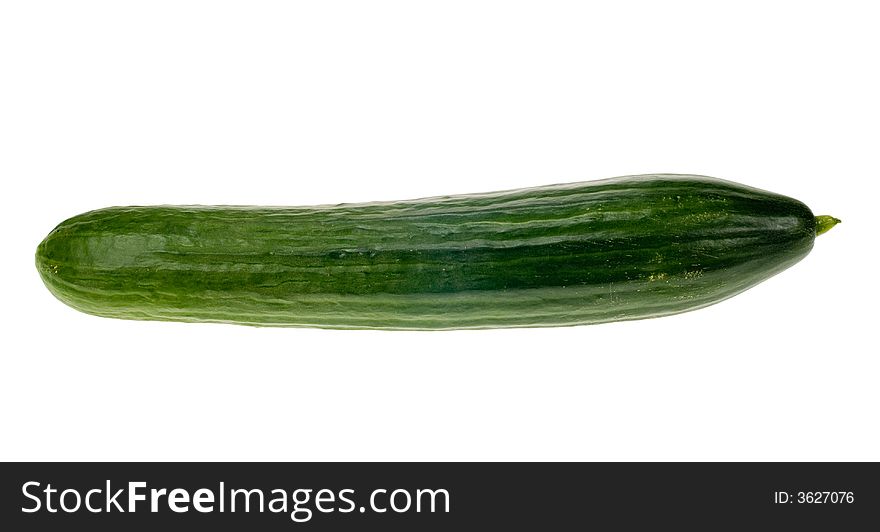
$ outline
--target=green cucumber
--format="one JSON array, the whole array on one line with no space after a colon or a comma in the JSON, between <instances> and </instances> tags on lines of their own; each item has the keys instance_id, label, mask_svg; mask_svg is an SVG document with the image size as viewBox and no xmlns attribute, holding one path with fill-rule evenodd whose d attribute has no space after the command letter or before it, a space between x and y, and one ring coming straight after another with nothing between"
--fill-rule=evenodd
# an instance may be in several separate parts
<instances>
[{"instance_id":1,"label":"green cucumber","mask_svg":"<svg viewBox=\"0 0 880 532\"><path fill-rule=\"evenodd\" d=\"M428 329L565 326L665 316L711 305L746 290L799 261L811 251L815 237L840 221L829 216L815 216L806 205L792 198L705 176L656 174L490 193L393 202L306 207L174 206L111 207L78 215L58 225L37 248L36 265L45 284L57 298L81 312L113 318L333 328Z\"/></svg>"}]
</instances>

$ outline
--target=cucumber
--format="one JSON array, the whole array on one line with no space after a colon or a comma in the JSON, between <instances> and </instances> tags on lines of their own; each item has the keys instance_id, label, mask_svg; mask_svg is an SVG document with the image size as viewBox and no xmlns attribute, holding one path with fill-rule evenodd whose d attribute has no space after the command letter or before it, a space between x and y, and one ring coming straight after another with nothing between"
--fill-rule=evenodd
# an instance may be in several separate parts
<instances>
[{"instance_id":1,"label":"cucumber","mask_svg":"<svg viewBox=\"0 0 880 532\"><path fill-rule=\"evenodd\" d=\"M443 329L566 326L663 316L701 308L738 294L796 263L810 252L816 236L840 221L833 217L815 216L805 204L785 196L706 176L654 174L482 194L439 197L408 201L305 207L205 206L138 206L105 208L76 216L58 225L38 246L35 262L44 283L57 298L79 311L112 318L356 329Z\"/></svg>"}]
</instances>

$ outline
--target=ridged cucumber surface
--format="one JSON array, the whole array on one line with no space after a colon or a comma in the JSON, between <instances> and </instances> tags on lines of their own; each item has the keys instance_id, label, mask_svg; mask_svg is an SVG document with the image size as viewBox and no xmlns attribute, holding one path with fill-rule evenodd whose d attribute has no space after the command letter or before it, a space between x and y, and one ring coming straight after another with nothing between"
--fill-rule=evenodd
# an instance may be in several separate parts
<instances>
[{"instance_id":1,"label":"ridged cucumber surface","mask_svg":"<svg viewBox=\"0 0 880 532\"><path fill-rule=\"evenodd\" d=\"M334 328L429 329L564 326L663 316L704 307L738 294L796 263L810 252L816 236L839 221L829 216L816 217L806 205L789 197L705 176L654 174L482 194L440 197L406 201L307 207L169 206L112 207L82 214L62 222L38 246L35 262L45 284L59 300L85 313L114 318Z\"/></svg>"}]
</instances>

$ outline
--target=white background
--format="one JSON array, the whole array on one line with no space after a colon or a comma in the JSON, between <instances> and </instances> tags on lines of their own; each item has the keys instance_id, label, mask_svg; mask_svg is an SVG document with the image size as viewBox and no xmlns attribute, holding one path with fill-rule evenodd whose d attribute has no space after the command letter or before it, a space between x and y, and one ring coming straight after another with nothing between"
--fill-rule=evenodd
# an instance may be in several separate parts
<instances>
[{"instance_id":1,"label":"white background","mask_svg":"<svg viewBox=\"0 0 880 532\"><path fill-rule=\"evenodd\" d=\"M558 2L446 2L5 2L0 10L0 171L3 180L2 237L2 358L0 364L0 460L880 460L880 359L877 348L878 140L878 17L871 2ZM169 203L294 205L396 199L484 191L650 172L697 173L721 177L790 195L845 222L819 239L809 258L741 296L710 308L670 318L575 328L444 332L327 331L119 321L83 315L56 301L42 285L32 261L36 245L57 223L80 212L111 205Z\"/></svg>"}]
</instances>

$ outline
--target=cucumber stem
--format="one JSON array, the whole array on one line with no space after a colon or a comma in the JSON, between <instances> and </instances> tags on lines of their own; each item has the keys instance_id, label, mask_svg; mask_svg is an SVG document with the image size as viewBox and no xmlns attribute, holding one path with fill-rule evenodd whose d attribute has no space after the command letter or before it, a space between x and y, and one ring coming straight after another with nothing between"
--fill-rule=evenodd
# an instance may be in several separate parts
<instances>
[{"instance_id":1,"label":"cucumber stem","mask_svg":"<svg viewBox=\"0 0 880 532\"><path fill-rule=\"evenodd\" d=\"M841 220L831 216L825 215L820 215L815 217L816 225L816 235L818 236L828 231L836 225L842 222Z\"/></svg>"}]
</instances>

